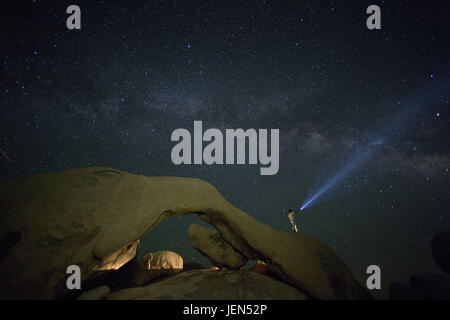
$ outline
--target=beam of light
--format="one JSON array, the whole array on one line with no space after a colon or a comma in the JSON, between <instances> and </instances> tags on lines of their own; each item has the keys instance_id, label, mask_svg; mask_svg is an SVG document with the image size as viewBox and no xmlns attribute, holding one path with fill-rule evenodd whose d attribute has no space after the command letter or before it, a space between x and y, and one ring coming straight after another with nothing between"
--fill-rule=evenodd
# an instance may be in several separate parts
<instances>
[{"instance_id":1,"label":"beam of light","mask_svg":"<svg viewBox=\"0 0 450 320\"><path fill-rule=\"evenodd\" d=\"M308 207L320 197L344 178L352 171L354 170L370 158L375 152L378 149L385 143L383 142L379 142L375 143L371 142L366 146L353 158L346 162L344 166L321 187L310 197L304 202L300 209L302 211Z\"/></svg>"},{"instance_id":2,"label":"beam of light","mask_svg":"<svg viewBox=\"0 0 450 320\"><path fill-rule=\"evenodd\" d=\"M3 155L8 161L10 164L11 162L11 160L5 152L0 148L0 151Z\"/></svg>"},{"instance_id":3,"label":"beam of light","mask_svg":"<svg viewBox=\"0 0 450 320\"><path fill-rule=\"evenodd\" d=\"M301 211L309 207L316 202L321 197L347 176L354 170L359 167L371 158L376 152L384 147L388 141L399 135L409 127L417 118L419 111L430 104L430 99L437 98L439 89L435 88L435 90L431 90L423 91L419 94L415 96L410 100L411 102L406 104L406 108L390 121L389 124L363 147L352 157L346 162L338 172L329 178L325 184L324 184L305 200L300 209Z\"/></svg>"}]
</instances>

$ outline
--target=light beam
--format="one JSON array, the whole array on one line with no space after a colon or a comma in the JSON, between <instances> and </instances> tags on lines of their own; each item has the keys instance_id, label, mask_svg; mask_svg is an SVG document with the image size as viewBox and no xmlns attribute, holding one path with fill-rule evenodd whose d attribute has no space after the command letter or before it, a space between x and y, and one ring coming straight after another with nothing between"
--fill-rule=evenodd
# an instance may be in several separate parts
<instances>
[{"instance_id":1,"label":"light beam","mask_svg":"<svg viewBox=\"0 0 450 320\"><path fill-rule=\"evenodd\" d=\"M375 152L378 149L384 144L382 143L375 143L377 144L370 143L359 153L355 157L351 159L333 176L309 198L307 198L299 210L303 210L308 207L320 197L344 178L352 171L354 170L370 158Z\"/></svg>"},{"instance_id":2,"label":"light beam","mask_svg":"<svg viewBox=\"0 0 450 320\"><path fill-rule=\"evenodd\" d=\"M371 156L384 146L393 138L397 137L411 125L417 118L418 112L426 106L429 106L431 102L430 100L439 96L438 94L441 90L441 88L435 88L421 91L421 93L414 96L406 106L391 122L363 147L358 150L360 151L347 161L337 173L329 178L326 183L319 188L305 200L300 209L301 211L309 207L316 202L321 197L347 176L354 170L369 160Z\"/></svg>"}]
</instances>

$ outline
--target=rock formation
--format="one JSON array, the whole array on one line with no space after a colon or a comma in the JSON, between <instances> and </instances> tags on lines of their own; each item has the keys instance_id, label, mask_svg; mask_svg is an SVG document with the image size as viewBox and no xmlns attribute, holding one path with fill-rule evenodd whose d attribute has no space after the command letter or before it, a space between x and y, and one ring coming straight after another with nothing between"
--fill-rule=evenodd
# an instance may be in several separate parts
<instances>
[{"instance_id":1,"label":"rock formation","mask_svg":"<svg viewBox=\"0 0 450 320\"><path fill-rule=\"evenodd\" d=\"M106 270L101 270L94 273L84 284L82 290L86 292L94 291L96 288L108 286L111 292L117 291L121 289L145 285L153 280L161 277L175 274L184 270L183 261L180 255L171 251L161 251L153 253L149 253L145 255L138 261L136 257L126 263L117 270L112 269ZM73 294L62 297L65 299L73 299Z\"/></svg>"},{"instance_id":2,"label":"rock formation","mask_svg":"<svg viewBox=\"0 0 450 320\"><path fill-rule=\"evenodd\" d=\"M108 286L101 286L89 291L87 291L85 292L78 297L77 300L100 300L104 298L109 294L110 290Z\"/></svg>"},{"instance_id":3,"label":"rock formation","mask_svg":"<svg viewBox=\"0 0 450 320\"><path fill-rule=\"evenodd\" d=\"M195 213L215 227L225 248L231 248L246 259L263 260L274 275L313 298L324 299L346 299L369 298L369 296L354 278L345 264L329 247L317 239L303 233L289 233L281 232L261 223L229 203L211 184L199 179L172 177L146 177L108 168L88 167L38 175L0 184L0 238L14 231L16 241L11 241L0 265L0 298L16 298L49 299L61 297L69 293L65 286L67 266L75 264L81 268L83 283L87 282L93 274L106 265L110 268L129 259L135 242L164 220L171 217ZM209 253L214 261L218 257Z\"/></svg>"},{"instance_id":4,"label":"rock formation","mask_svg":"<svg viewBox=\"0 0 450 320\"><path fill-rule=\"evenodd\" d=\"M418 273L412 275L410 279L411 286L405 285L397 282L393 282L390 287L389 292L390 299L395 300L416 300L420 299L433 300L450 300L450 277L446 275L425 273ZM434 260L441 269L448 274L450 270L450 230L446 230L436 233L430 243L430 247Z\"/></svg>"},{"instance_id":5,"label":"rock formation","mask_svg":"<svg viewBox=\"0 0 450 320\"><path fill-rule=\"evenodd\" d=\"M229 299L236 300L257 300L264 299L303 300L309 298L305 295L291 286L275 280L269 277L246 271L222 270L208 270L204 269L187 271L168 278L159 282L142 287L138 287L120 290L107 296L106 299L113 300L122 300L126 299L141 300L157 299L174 300L184 299L193 300L208 300L221 299L225 300Z\"/></svg>"},{"instance_id":6,"label":"rock formation","mask_svg":"<svg viewBox=\"0 0 450 320\"><path fill-rule=\"evenodd\" d=\"M159 251L161 252L151 253L144 255L139 262L138 271L135 276L134 281L134 286L141 286L146 284L150 281L154 279L163 275L168 275L173 274L179 272L183 270L183 260L180 255L174 252L170 251Z\"/></svg>"},{"instance_id":7,"label":"rock formation","mask_svg":"<svg viewBox=\"0 0 450 320\"><path fill-rule=\"evenodd\" d=\"M436 234L433 238L430 244L431 250L435 261L444 273L450 274L450 230L444 230L446 231L441 231Z\"/></svg>"},{"instance_id":8,"label":"rock formation","mask_svg":"<svg viewBox=\"0 0 450 320\"><path fill-rule=\"evenodd\" d=\"M103 258L99 266L96 270L99 271L113 270L117 270L129 261L135 257L138 249L139 244L139 240L136 241L110 254Z\"/></svg>"},{"instance_id":9,"label":"rock formation","mask_svg":"<svg viewBox=\"0 0 450 320\"><path fill-rule=\"evenodd\" d=\"M223 267L235 269L242 267L248 260L247 258L235 250L231 245L226 242L216 230L209 229L193 223L188 229L188 236L193 247L195 248L208 258L212 264L218 267Z\"/></svg>"}]
</instances>

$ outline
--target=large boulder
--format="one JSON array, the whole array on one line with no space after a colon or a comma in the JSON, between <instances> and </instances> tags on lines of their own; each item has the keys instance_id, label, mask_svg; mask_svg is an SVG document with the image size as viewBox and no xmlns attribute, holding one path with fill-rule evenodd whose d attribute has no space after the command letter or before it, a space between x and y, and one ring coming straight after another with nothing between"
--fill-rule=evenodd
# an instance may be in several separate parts
<instances>
[{"instance_id":1,"label":"large boulder","mask_svg":"<svg viewBox=\"0 0 450 320\"><path fill-rule=\"evenodd\" d=\"M145 271L150 270L164 270L179 269L179 270L183 269L183 260L181 256L173 251L164 250L153 253L148 253L141 258L139 262L140 268Z\"/></svg>"},{"instance_id":2,"label":"large boulder","mask_svg":"<svg viewBox=\"0 0 450 320\"><path fill-rule=\"evenodd\" d=\"M110 254L103 258L98 268L95 269L98 271L117 270L136 256L139 245L139 239Z\"/></svg>"},{"instance_id":3,"label":"large boulder","mask_svg":"<svg viewBox=\"0 0 450 320\"><path fill-rule=\"evenodd\" d=\"M146 284L150 281L154 279L163 275L168 275L173 274L179 272L183 270L183 260L181 256L174 252L165 250L154 253L149 253L142 257L139 262L138 271L135 276L134 283L135 286L141 286Z\"/></svg>"},{"instance_id":4,"label":"large boulder","mask_svg":"<svg viewBox=\"0 0 450 320\"><path fill-rule=\"evenodd\" d=\"M191 245L208 258L212 264L218 267L223 267L235 269L242 267L248 260L247 258L238 252L229 244L223 239L219 232L193 223L188 229L188 235Z\"/></svg>"},{"instance_id":5,"label":"large boulder","mask_svg":"<svg viewBox=\"0 0 450 320\"><path fill-rule=\"evenodd\" d=\"M131 260L117 270L112 269L110 270L96 272L87 280L82 289L85 290L92 290L95 288L103 286L108 286L111 290L111 292L126 288L144 285L156 278L163 276L170 275L183 271L183 260L181 256L174 252L170 251L160 251L153 253L149 253L145 255L138 261L137 258ZM71 296L70 296L63 297L70 300Z\"/></svg>"},{"instance_id":6,"label":"large boulder","mask_svg":"<svg viewBox=\"0 0 450 320\"><path fill-rule=\"evenodd\" d=\"M204 270L194 270L183 272L164 280L141 287L129 288L118 291L107 296L106 299L113 300L152 300L156 299L175 300L211 300L215 299L224 300L259 300L263 299L304 300L309 298L307 296L295 288L266 276L261 275L246 271L224 270Z\"/></svg>"},{"instance_id":7,"label":"large boulder","mask_svg":"<svg viewBox=\"0 0 450 320\"><path fill-rule=\"evenodd\" d=\"M450 274L450 230L444 230L446 231L441 231L436 234L433 238L430 244L432 254L436 262L443 272Z\"/></svg>"},{"instance_id":8,"label":"large boulder","mask_svg":"<svg viewBox=\"0 0 450 320\"><path fill-rule=\"evenodd\" d=\"M102 266L106 258L135 242L167 218L195 213L215 227L225 241L235 250L248 259L265 261L273 273L281 279L314 298L323 299L346 299L369 298L342 260L324 243L313 237L303 233L284 233L259 222L227 201L211 184L199 179L172 177L146 177L108 168L88 167L38 175L0 184L0 236L13 232L20 235L9 242L7 254L0 263L0 298L16 298L49 299L64 296L69 292L66 286L66 270L69 265L77 265L81 268L83 284Z\"/></svg>"}]
</instances>

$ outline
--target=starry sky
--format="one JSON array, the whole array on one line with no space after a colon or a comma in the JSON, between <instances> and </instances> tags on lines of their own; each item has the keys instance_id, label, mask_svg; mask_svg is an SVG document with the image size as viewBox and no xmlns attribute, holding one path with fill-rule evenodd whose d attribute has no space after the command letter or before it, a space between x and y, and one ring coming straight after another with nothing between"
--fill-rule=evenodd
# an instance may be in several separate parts
<instances>
[{"instance_id":1,"label":"starry sky","mask_svg":"<svg viewBox=\"0 0 450 320\"><path fill-rule=\"evenodd\" d=\"M438 272L428 248L428 240L438 230L450 227L449 166L450 2L442 1L232 1L122 1L14 1L1 1L0 94L0 148L5 154L0 155L0 181L46 172L85 166L108 166L137 174L197 177L211 182L232 203L257 219L279 230L291 231L285 209L300 207L308 195L353 158L375 138L386 139L382 132L390 132L388 142L382 144L365 163L354 170L327 192L323 199L297 216L297 224L301 230L326 242L341 256L361 282L365 283L367 265L376 264L382 268L382 290L373 293L378 297L387 297L389 283L395 280L406 282L413 272ZM280 128L280 170L276 176L260 176L259 165L173 165L170 156L174 143L170 141L172 130L186 128L193 132L193 120L202 120L204 128ZM165 221L143 239L140 251L173 250L181 254L186 262L209 263L190 246L186 233L189 223L201 221L192 215ZM368 30L366 8L372 4L380 5L382 30ZM72 3L81 7L81 30L68 30L66 9ZM387 130L398 125L402 130Z\"/></svg>"}]
</instances>

